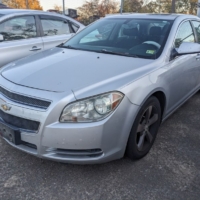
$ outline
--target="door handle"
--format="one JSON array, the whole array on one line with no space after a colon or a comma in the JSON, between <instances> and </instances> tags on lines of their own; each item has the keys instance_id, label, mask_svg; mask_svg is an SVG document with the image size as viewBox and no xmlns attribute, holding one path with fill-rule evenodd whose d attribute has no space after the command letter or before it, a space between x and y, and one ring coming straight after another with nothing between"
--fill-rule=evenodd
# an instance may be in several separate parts
<instances>
[{"instance_id":1,"label":"door handle","mask_svg":"<svg viewBox=\"0 0 200 200\"><path fill-rule=\"evenodd\" d=\"M30 48L30 51L37 51L42 49L37 47L38 46L33 46L31 50Z\"/></svg>"},{"instance_id":2,"label":"door handle","mask_svg":"<svg viewBox=\"0 0 200 200\"><path fill-rule=\"evenodd\" d=\"M196 60L200 60L200 55L198 55L197 57L196 55Z\"/></svg>"}]
</instances>

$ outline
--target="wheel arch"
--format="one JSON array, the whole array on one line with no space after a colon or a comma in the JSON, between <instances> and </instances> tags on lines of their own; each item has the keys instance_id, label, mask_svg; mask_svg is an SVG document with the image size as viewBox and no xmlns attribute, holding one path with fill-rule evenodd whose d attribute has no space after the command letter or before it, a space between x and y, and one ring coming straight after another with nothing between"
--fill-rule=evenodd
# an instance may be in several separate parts
<instances>
[{"instance_id":1,"label":"wheel arch","mask_svg":"<svg viewBox=\"0 0 200 200\"><path fill-rule=\"evenodd\" d=\"M155 92L155 93L151 95L154 96L158 99L160 103L161 109L162 119L163 117L163 115L165 111L166 105L166 97L164 93L160 91L157 92Z\"/></svg>"},{"instance_id":2,"label":"wheel arch","mask_svg":"<svg viewBox=\"0 0 200 200\"><path fill-rule=\"evenodd\" d=\"M160 88L155 90L154 90L146 96L141 104L141 106L152 96L154 96L159 100L161 108L162 118L162 120L166 109L167 101L166 95L164 91Z\"/></svg>"},{"instance_id":3,"label":"wheel arch","mask_svg":"<svg viewBox=\"0 0 200 200\"><path fill-rule=\"evenodd\" d=\"M137 118L142 108L142 111L146 111L143 108L147 102L151 97L154 97L154 101L156 97L156 100L157 98L159 102L161 107L161 115L159 119L160 119L159 121L159 125L160 127L160 122L161 124L163 117L164 112L165 114L166 102L166 95L163 90L158 90L160 89L153 91L147 95L146 96L140 105L140 109L139 107L138 112L136 116L135 120L138 120L138 118ZM134 126L135 121L134 120L131 131L129 134L128 141L127 139L125 154L129 153L128 152L130 138L132 137L131 134L132 131ZM157 103L158 105L158 102Z\"/></svg>"}]
</instances>

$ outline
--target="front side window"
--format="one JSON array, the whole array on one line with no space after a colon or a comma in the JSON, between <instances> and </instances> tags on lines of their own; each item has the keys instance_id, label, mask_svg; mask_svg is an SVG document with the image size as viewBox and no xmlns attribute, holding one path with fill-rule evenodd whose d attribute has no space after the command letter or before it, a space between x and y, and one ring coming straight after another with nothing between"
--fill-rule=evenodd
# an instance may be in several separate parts
<instances>
[{"instance_id":1,"label":"front side window","mask_svg":"<svg viewBox=\"0 0 200 200\"><path fill-rule=\"evenodd\" d=\"M105 18L100 20L89 26L72 38L65 43L62 47L66 48L77 49L85 51L90 51L109 54L114 54L122 56L136 57L150 59L156 59L161 55L173 23L173 21L171 20L143 19L131 18Z\"/></svg>"},{"instance_id":2,"label":"front side window","mask_svg":"<svg viewBox=\"0 0 200 200\"><path fill-rule=\"evenodd\" d=\"M195 42L195 37L191 26L189 21L187 21L182 24L180 26L177 33L175 40L175 47L178 48L180 47L178 46L180 46L182 42Z\"/></svg>"},{"instance_id":3,"label":"front side window","mask_svg":"<svg viewBox=\"0 0 200 200\"><path fill-rule=\"evenodd\" d=\"M37 36L36 24L35 19L33 16L21 16L23 17L19 17L13 18L4 22L0 24L0 34L3 35L4 39L4 41L8 41L26 39L33 38Z\"/></svg>"},{"instance_id":4,"label":"front side window","mask_svg":"<svg viewBox=\"0 0 200 200\"><path fill-rule=\"evenodd\" d=\"M196 21L192 21L194 27L196 31L197 37L197 42L200 43L200 22Z\"/></svg>"},{"instance_id":5,"label":"front side window","mask_svg":"<svg viewBox=\"0 0 200 200\"><path fill-rule=\"evenodd\" d=\"M44 36L53 36L57 35L70 34L71 32L68 22L61 19L57 19L51 18L53 19L48 18L50 19L41 19L41 22L43 30Z\"/></svg>"}]
</instances>

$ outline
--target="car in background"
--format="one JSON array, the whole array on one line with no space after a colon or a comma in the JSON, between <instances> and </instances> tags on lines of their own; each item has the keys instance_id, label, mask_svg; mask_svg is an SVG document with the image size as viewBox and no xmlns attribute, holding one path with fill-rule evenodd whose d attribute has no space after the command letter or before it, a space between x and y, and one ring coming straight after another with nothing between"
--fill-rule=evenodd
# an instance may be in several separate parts
<instances>
[{"instance_id":1,"label":"car in background","mask_svg":"<svg viewBox=\"0 0 200 200\"><path fill-rule=\"evenodd\" d=\"M56 46L64 42L74 35L77 32L83 29L85 25L83 25L69 17L54 13L40 11L30 10L4 9L6 10L0 10L0 67L8 63L21 58Z\"/></svg>"}]
</instances>

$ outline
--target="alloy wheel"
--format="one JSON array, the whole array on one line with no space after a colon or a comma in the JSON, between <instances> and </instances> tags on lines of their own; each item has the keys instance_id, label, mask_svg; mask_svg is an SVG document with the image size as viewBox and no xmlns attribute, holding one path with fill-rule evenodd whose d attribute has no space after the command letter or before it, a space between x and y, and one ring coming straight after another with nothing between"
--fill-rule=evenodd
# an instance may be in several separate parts
<instances>
[{"instance_id":1,"label":"alloy wheel","mask_svg":"<svg viewBox=\"0 0 200 200\"><path fill-rule=\"evenodd\" d=\"M151 105L144 111L144 112L138 125L137 130L137 135L136 140L138 151L145 151L151 144L153 140L154 136L153 126L155 125L158 120L158 113L155 107Z\"/></svg>"}]
</instances>

